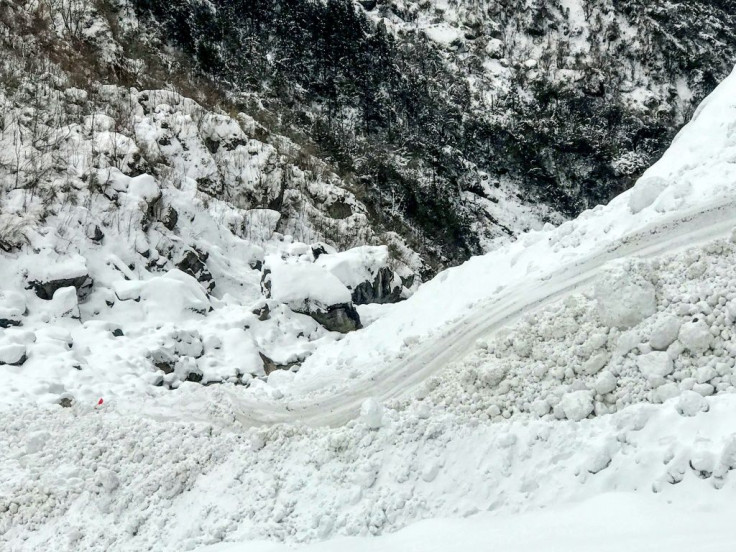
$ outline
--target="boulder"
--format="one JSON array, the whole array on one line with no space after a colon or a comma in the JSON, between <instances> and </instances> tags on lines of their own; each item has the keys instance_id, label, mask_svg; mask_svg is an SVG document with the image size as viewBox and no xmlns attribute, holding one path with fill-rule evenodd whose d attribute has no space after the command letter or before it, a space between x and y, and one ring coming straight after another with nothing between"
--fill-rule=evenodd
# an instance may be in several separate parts
<instances>
[{"instance_id":1,"label":"boulder","mask_svg":"<svg viewBox=\"0 0 736 552\"><path fill-rule=\"evenodd\" d=\"M13 343L5 345L0 345L0 365L21 366L27 359L27 353L25 345L18 343Z\"/></svg>"},{"instance_id":2,"label":"boulder","mask_svg":"<svg viewBox=\"0 0 736 552\"><path fill-rule=\"evenodd\" d=\"M188 274L201 283L208 293L213 291L215 284L212 274L208 269L205 263L207 259L208 255L198 252L193 249L187 249L181 255L175 264L177 268L183 272Z\"/></svg>"},{"instance_id":3,"label":"boulder","mask_svg":"<svg viewBox=\"0 0 736 552\"><path fill-rule=\"evenodd\" d=\"M328 330L346 333L362 327L358 313L351 300L351 293L343 283L331 273L316 265L304 262L289 264L278 262L268 265L264 273L262 288L265 295L288 306L295 312L308 315Z\"/></svg>"},{"instance_id":4,"label":"boulder","mask_svg":"<svg viewBox=\"0 0 736 552\"><path fill-rule=\"evenodd\" d=\"M400 301L403 287L402 279L394 273L393 269L389 265L389 254L387 246L361 246L339 253L321 253L315 256L315 264L323 268L335 276L351 291L351 296L353 304L390 303Z\"/></svg>"},{"instance_id":5,"label":"boulder","mask_svg":"<svg viewBox=\"0 0 736 552\"><path fill-rule=\"evenodd\" d=\"M26 312L26 304L24 296L20 293L11 291L0 291L0 330L14 326L20 326L22 323L22 318Z\"/></svg>"},{"instance_id":6,"label":"boulder","mask_svg":"<svg viewBox=\"0 0 736 552\"><path fill-rule=\"evenodd\" d=\"M86 297L92 289L93 281L89 275L84 258L78 255L66 257L61 257L49 254L40 254L30 260L31 265L28 270L28 287L34 291L39 298L46 300L51 300L57 290L67 287L74 287L77 295L80 300Z\"/></svg>"},{"instance_id":7,"label":"boulder","mask_svg":"<svg viewBox=\"0 0 736 552\"><path fill-rule=\"evenodd\" d=\"M323 310L309 311L309 315L321 325L331 331L335 331L341 333L346 333L363 328L358 313L353 304L343 304L330 306Z\"/></svg>"}]
</instances>

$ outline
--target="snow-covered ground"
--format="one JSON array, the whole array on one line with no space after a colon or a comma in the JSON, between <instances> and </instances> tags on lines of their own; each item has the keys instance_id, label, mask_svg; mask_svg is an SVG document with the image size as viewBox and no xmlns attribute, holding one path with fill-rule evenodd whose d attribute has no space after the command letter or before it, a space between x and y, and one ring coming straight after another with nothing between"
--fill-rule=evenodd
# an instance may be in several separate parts
<instances>
[{"instance_id":1,"label":"snow-covered ground","mask_svg":"<svg viewBox=\"0 0 736 552\"><path fill-rule=\"evenodd\" d=\"M736 460L736 370L736 281L732 274L736 250L731 232L736 220L736 71L707 99L664 157L628 192L562 226L523 235L517 242L442 273L400 304L354 308L357 285L382 280L389 294L411 295L398 266L390 278L376 275L389 264L385 247L339 253L269 232L267 219L257 226L269 236L256 247L242 229L249 213L198 195L191 185L165 186L146 175L130 178L110 171L104 180L116 201L100 197L107 227L132 230L107 230L116 240L99 238L85 216L95 212L88 203L54 215L32 238L33 247L1 256L0 369L4 382L0 444L0 548L11 550L283 550L285 545L309 543L307 549L465 550L493 545L503 550L625 550L730 550L736 541L732 523ZM176 235L167 230L164 210L150 232L137 231L159 198L178 212ZM341 323L365 312L366 327L345 335L326 329L320 316L339 310ZM160 255L161 243L170 244L171 258ZM144 251L152 264L136 265Z\"/></svg>"}]
</instances>

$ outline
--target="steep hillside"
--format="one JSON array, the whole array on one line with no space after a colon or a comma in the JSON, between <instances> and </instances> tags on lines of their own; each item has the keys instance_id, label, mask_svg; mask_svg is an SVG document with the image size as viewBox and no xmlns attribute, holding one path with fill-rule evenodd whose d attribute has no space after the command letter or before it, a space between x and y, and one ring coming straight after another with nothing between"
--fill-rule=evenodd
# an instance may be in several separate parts
<instances>
[{"instance_id":1,"label":"steep hillside","mask_svg":"<svg viewBox=\"0 0 736 552\"><path fill-rule=\"evenodd\" d=\"M527 233L514 243L439 274L400 305L389 305L375 322L343 339L318 328L310 315L293 312L290 294L309 287L309 299L348 301L347 286L365 272L349 269L354 253L320 253L300 243L265 242L271 299L251 313L232 296L208 297L193 276L172 269L161 275L140 273L117 262L119 244L104 242L83 248L96 279L84 301L75 305L75 289L67 285L46 300L48 275L82 278L78 257L23 252L0 266L0 277L14 291L3 293L0 356L28 353L24 362L0 365L5 381L0 438L0 543L10 550L195 550L203 552L296 549L313 550L438 548L458 552L501 542L514 549L588 550L591 538L606 539L600 550L730 551L734 539L730 520L736 488L736 440L732 421L736 411L736 232L736 125L736 71L706 99L660 161L647 170L631 190L557 228ZM267 344L313 352L298 372L283 369L253 376L228 372ZM200 234L221 250L213 267L249 274L234 261L245 258L243 240L202 225ZM114 184L120 204L134 213L159 189L152 177L126 179L116 174ZM192 186L158 190L189 221L205 222L223 206L202 207ZM34 240L35 247L60 238L48 232ZM360 267L384 256L364 250ZM332 277L345 280L344 287L318 285ZM36 283L27 291L17 285L30 275ZM689 528L696 519L705 533Z\"/></svg>"},{"instance_id":2,"label":"steep hillside","mask_svg":"<svg viewBox=\"0 0 736 552\"><path fill-rule=\"evenodd\" d=\"M200 2L189 0L166 2L143 0L134 3L141 23L164 28L152 44L172 44L193 59L202 72L228 88L245 105L262 107L284 130L305 132L322 156L329 156L352 182L379 224L391 226L408 222L415 237L429 242L422 249L438 249L445 265L492 246L496 240L608 201L629 186L661 153L700 100L728 73L736 57L734 2L482 1L349 1L306 2L301 0ZM518 205L537 206L529 216Z\"/></svg>"}]
</instances>

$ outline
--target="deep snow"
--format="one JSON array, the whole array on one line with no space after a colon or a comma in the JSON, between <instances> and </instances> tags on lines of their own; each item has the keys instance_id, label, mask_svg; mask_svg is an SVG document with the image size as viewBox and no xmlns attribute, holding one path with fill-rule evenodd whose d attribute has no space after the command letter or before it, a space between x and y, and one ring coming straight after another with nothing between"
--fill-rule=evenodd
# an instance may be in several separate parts
<instances>
[{"instance_id":1,"label":"deep snow","mask_svg":"<svg viewBox=\"0 0 736 552\"><path fill-rule=\"evenodd\" d=\"M28 353L22 366L4 365L3 431L0 435L0 544L10 550L182 550L229 542L223 550L252 549L259 538L298 543L338 536L369 537L403 529L378 540L336 541L311 548L458 549L489 543L530 549L550 541L561 549L581 549L584 536L598 536L600 547L729 550L736 538L731 529L736 461L734 369L736 287L731 272L736 251L731 237L736 199L736 71L704 103L664 157L630 191L560 227L523 235L517 242L441 274L406 301L386 309L367 328L341 339L274 299L264 320L259 274L249 261L282 259L287 285L309 281L289 271L307 269L340 280L339 263L318 266L307 245L283 236L251 249L249 239L214 224L216 213L242 221L246 214L215 201L205 206L189 186L178 188L114 175L122 216L141 217L141 204L166 194L180 212L186 234L215 241L208 264L225 288L209 296L200 281L176 268L150 272L128 266L133 252L123 243L85 244L86 256L68 255L47 246L43 265L32 255L4 256L0 276L14 286L0 297L2 312L24 324L0 329L0 362ZM16 285L49 270L68 280L90 274L96 281L88 298L61 288L45 301ZM278 362L303 361L300 370L248 371L266 347ZM349 278L343 276L340 288L317 289L324 302L347 299ZM686 521L698 519L708 536L686 533ZM573 536L562 532L574 519L587 528ZM171 361L174 370L162 376L153 365ZM47 245L59 236L38 234L36 245ZM237 274L247 274L245 290L238 291ZM540 528L536 534L520 534L529 525ZM410 525L420 519L458 518Z\"/></svg>"}]
</instances>

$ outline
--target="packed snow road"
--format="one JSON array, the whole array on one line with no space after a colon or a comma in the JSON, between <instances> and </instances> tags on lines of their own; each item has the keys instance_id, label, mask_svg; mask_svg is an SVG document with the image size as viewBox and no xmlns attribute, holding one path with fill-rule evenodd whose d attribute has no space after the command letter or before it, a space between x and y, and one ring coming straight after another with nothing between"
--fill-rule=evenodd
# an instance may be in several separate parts
<instances>
[{"instance_id":1,"label":"packed snow road","mask_svg":"<svg viewBox=\"0 0 736 552\"><path fill-rule=\"evenodd\" d=\"M660 220L609 244L578 262L542 276L519 282L514 286L499 290L491 299L478 303L467 316L442 329L440 335L415 345L409 354L398 355L368 377L354 382L327 396L289 400L268 401L245 398L230 390L225 392L239 422L247 426L271 425L281 423L295 423L313 426L338 426L357 416L363 401L370 396L382 401L403 395L452 362L463 358L475 345L478 339L487 337L518 318L590 284L609 261L631 257L652 258L729 235L736 223L736 201L711 205L664 220Z\"/></svg>"}]
</instances>

